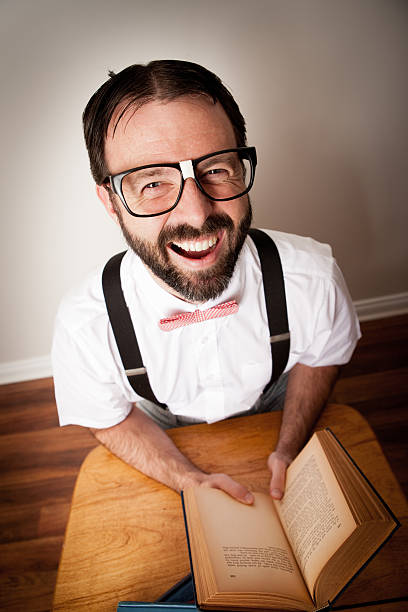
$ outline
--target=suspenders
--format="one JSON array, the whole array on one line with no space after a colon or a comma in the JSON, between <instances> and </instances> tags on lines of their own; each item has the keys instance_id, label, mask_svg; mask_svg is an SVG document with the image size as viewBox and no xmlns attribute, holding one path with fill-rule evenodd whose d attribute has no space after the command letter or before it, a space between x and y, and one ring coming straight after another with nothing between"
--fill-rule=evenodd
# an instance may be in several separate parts
<instances>
[{"instance_id":1,"label":"suspenders","mask_svg":"<svg viewBox=\"0 0 408 612\"><path fill-rule=\"evenodd\" d=\"M271 379L264 389L264 394L284 371L289 355L290 341L283 274L278 250L273 240L263 231L256 229L250 229L249 233L255 244L260 258L269 328L272 358L272 375ZM130 384L137 394L165 408L165 404L158 402L151 388L146 369L143 364L137 340L129 312L123 294L120 278L120 265L126 250L112 257L105 266L102 277L103 291L110 321L124 368Z\"/></svg>"},{"instance_id":2,"label":"suspenders","mask_svg":"<svg viewBox=\"0 0 408 612\"><path fill-rule=\"evenodd\" d=\"M151 388L146 369L143 364L136 336L127 305L125 301L121 285L120 276L120 268L121 262L126 251L124 251L112 257L108 262L103 270L102 279L103 290L108 313L111 324L124 368L130 384L137 394L165 408L166 406L158 402Z\"/></svg>"}]
</instances>

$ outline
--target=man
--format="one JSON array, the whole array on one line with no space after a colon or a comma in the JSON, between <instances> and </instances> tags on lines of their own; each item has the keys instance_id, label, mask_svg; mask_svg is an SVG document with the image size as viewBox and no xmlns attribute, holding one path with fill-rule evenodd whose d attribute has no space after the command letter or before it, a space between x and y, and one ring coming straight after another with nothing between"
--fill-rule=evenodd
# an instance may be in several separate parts
<instances>
[{"instance_id":1,"label":"man","mask_svg":"<svg viewBox=\"0 0 408 612\"><path fill-rule=\"evenodd\" d=\"M142 472L178 491L190 485L217 487L248 505L254 500L249 490L225 474L205 474L182 455L166 434L165 428L197 422L211 422L239 415L285 407L278 444L267 460L271 475L270 492L275 499L283 496L286 468L304 444L330 392L341 364L348 362L359 336L359 327L344 281L328 246L304 238L268 231L278 248L284 275L291 343L286 371L265 394L261 393L271 377L272 365L262 277L257 251L248 233L251 221L251 207L247 193L252 184L256 161L254 150L246 148L245 122L237 105L218 77L197 64L177 61L158 61L130 67L111 77L93 96L84 111L84 132L98 196L114 221L119 224L130 248L123 259L120 272L122 287L153 393L163 408L136 394L125 375L102 294L101 269L63 300L57 318L53 349L55 387L61 425L72 423L90 427L97 439L119 457ZM204 321L170 330L159 325L173 314L199 310ZM238 311L226 317L207 320L204 311L230 301Z\"/></svg>"}]
</instances>

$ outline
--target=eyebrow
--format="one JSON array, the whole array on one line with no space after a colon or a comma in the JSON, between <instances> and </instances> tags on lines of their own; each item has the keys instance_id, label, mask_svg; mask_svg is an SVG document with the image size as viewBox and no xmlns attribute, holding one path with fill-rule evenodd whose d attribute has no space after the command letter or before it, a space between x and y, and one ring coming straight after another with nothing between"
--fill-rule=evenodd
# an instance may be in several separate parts
<instances>
[{"instance_id":1,"label":"eyebrow","mask_svg":"<svg viewBox=\"0 0 408 612\"><path fill-rule=\"evenodd\" d=\"M166 166L154 166L156 167L141 169L136 169L136 170L138 174L141 178L147 178L157 176L161 176L169 173L170 170L175 170L172 168L170 168Z\"/></svg>"},{"instance_id":2,"label":"eyebrow","mask_svg":"<svg viewBox=\"0 0 408 612\"><path fill-rule=\"evenodd\" d=\"M230 153L225 153L218 156L217 157L217 161L213 158L211 158L205 159L199 162L200 167L205 169L206 168L212 165L215 161L227 162L231 162L235 161L237 157L238 157L236 152L228 152Z\"/></svg>"}]
</instances>

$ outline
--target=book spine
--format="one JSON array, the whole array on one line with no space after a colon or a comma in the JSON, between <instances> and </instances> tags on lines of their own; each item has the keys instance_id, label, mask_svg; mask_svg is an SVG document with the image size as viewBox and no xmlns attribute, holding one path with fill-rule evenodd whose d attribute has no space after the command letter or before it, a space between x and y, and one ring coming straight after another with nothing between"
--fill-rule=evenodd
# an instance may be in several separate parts
<instances>
[{"instance_id":1,"label":"book spine","mask_svg":"<svg viewBox=\"0 0 408 612\"><path fill-rule=\"evenodd\" d=\"M198 609L198 603L195 582L194 570L192 561L190 541L189 536L188 525L187 521L186 514L183 491L181 491L181 498L183 514L184 524L185 522L185 528L187 543L189 557L189 561L191 570L192 581L194 597L195 604Z\"/></svg>"}]
</instances>

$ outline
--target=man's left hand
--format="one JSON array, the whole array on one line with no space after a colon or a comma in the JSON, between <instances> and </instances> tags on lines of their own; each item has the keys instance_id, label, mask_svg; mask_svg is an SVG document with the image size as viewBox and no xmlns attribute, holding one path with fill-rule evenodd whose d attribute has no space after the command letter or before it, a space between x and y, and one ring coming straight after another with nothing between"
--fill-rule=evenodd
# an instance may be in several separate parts
<instances>
[{"instance_id":1,"label":"man's left hand","mask_svg":"<svg viewBox=\"0 0 408 612\"><path fill-rule=\"evenodd\" d=\"M313 426L328 398L339 372L339 366L330 366L312 367L297 363L289 372L285 401L279 438L275 451L270 454L267 464L272 474L270 486L270 494L275 499L282 499L285 488L286 469L302 448L309 436Z\"/></svg>"}]
</instances>

